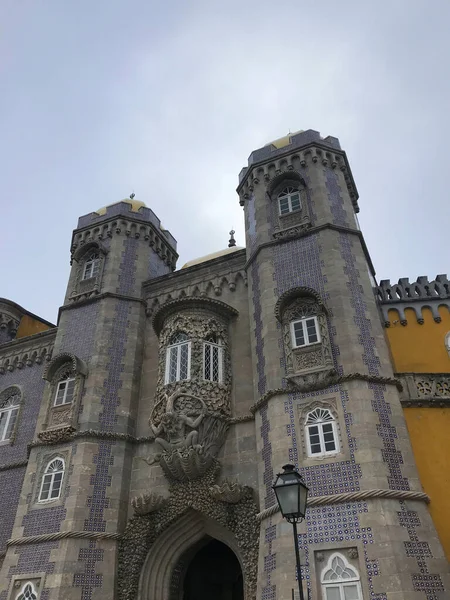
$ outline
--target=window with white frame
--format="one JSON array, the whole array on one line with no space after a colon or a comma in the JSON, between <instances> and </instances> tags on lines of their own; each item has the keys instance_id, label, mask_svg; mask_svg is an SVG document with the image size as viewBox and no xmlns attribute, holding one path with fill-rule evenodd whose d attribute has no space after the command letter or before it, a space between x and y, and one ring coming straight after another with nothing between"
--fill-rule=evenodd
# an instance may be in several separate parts
<instances>
[{"instance_id":1,"label":"window with white frame","mask_svg":"<svg viewBox=\"0 0 450 600\"><path fill-rule=\"evenodd\" d=\"M182 380L188 380L190 377L191 343L187 335L182 332L178 332L170 339L170 344L167 348L166 357L165 382L166 384Z\"/></svg>"},{"instance_id":2,"label":"window with white frame","mask_svg":"<svg viewBox=\"0 0 450 600\"><path fill-rule=\"evenodd\" d=\"M321 575L321 583L323 598L325 600L363 600L360 577L356 569L350 565L344 556L338 553L334 553L330 557L328 562Z\"/></svg>"},{"instance_id":3,"label":"window with white frame","mask_svg":"<svg viewBox=\"0 0 450 600\"><path fill-rule=\"evenodd\" d=\"M21 396L19 392L17 392L9 396L0 409L0 442L6 441L10 440L13 434L18 415Z\"/></svg>"},{"instance_id":4,"label":"window with white frame","mask_svg":"<svg viewBox=\"0 0 450 600\"><path fill-rule=\"evenodd\" d=\"M279 212L280 215L285 215L297 211L301 209L301 202L300 193L299 189L289 186L284 189L278 196Z\"/></svg>"},{"instance_id":5,"label":"window with white frame","mask_svg":"<svg viewBox=\"0 0 450 600\"><path fill-rule=\"evenodd\" d=\"M321 341L317 318L315 315L310 317L302 318L291 322L291 335L293 348L303 347L317 343Z\"/></svg>"},{"instance_id":6,"label":"window with white frame","mask_svg":"<svg viewBox=\"0 0 450 600\"><path fill-rule=\"evenodd\" d=\"M323 456L337 453L339 450L336 426L336 422L330 410L318 407L308 413L305 424L308 453L309 456L314 457Z\"/></svg>"},{"instance_id":7,"label":"window with white frame","mask_svg":"<svg viewBox=\"0 0 450 600\"><path fill-rule=\"evenodd\" d=\"M223 380L223 352L222 339L212 336L204 342L203 376L205 380L219 382L220 384Z\"/></svg>"},{"instance_id":8,"label":"window with white frame","mask_svg":"<svg viewBox=\"0 0 450 600\"><path fill-rule=\"evenodd\" d=\"M37 600L37 593L35 588L32 582L28 582L23 585L23 586L16 598L16 600Z\"/></svg>"},{"instance_id":9,"label":"window with white frame","mask_svg":"<svg viewBox=\"0 0 450 600\"><path fill-rule=\"evenodd\" d=\"M100 256L98 252L93 252L86 261L84 266L83 275L82 279L84 280L95 277L99 274L100 260Z\"/></svg>"},{"instance_id":10,"label":"window with white frame","mask_svg":"<svg viewBox=\"0 0 450 600\"><path fill-rule=\"evenodd\" d=\"M46 502L58 499L60 497L65 467L64 459L59 457L49 462L45 470L42 480L39 496L39 502Z\"/></svg>"},{"instance_id":11,"label":"window with white frame","mask_svg":"<svg viewBox=\"0 0 450 600\"><path fill-rule=\"evenodd\" d=\"M68 377L60 381L59 381L56 389L54 401L54 406L59 406L69 404L73 401L75 386L75 378Z\"/></svg>"}]
</instances>

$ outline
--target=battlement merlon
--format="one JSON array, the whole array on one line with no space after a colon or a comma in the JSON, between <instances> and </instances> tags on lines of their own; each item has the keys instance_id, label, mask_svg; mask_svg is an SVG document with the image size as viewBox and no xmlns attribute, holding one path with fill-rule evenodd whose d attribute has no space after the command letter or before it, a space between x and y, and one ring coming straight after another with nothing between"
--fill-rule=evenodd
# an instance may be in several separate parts
<instances>
[{"instance_id":1,"label":"battlement merlon","mask_svg":"<svg viewBox=\"0 0 450 600\"><path fill-rule=\"evenodd\" d=\"M415 282L409 282L409 278L400 278L397 284L391 284L390 280L381 280L379 285L376 289L378 299L381 304L389 304L416 301L427 301L445 299L450 299L450 283L446 274L441 274L436 276L435 280L429 282L427 276L419 276Z\"/></svg>"},{"instance_id":2,"label":"battlement merlon","mask_svg":"<svg viewBox=\"0 0 450 600\"><path fill-rule=\"evenodd\" d=\"M259 149L253 151L248 158L248 166L243 168L239 174L239 184L236 190L240 197L240 204L244 205L247 192L245 187L251 187L254 181L256 183L262 178L269 182L270 178L268 171L269 166L275 164L277 174L281 174L284 170L288 171L294 168L287 159L293 151L298 151L301 166L306 165L307 155L310 155L313 163L320 162L324 165L330 164L333 169L338 167L343 171L355 213L359 212L358 200L359 196L346 154L341 148L339 140L333 136L321 137L319 132L312 130L307 130L294 133L266 145Z\"/></svg>"}]
</instances>

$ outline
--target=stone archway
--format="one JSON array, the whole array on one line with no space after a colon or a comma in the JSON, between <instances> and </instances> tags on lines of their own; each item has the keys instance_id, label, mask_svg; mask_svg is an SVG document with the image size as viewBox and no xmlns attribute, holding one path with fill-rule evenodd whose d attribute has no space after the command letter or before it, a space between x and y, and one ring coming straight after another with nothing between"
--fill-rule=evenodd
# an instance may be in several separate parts
<instances>
[{"instance_id":1,"label":"stone archway","mask_svg":"<svg viewBox=\"0 0 450 600\"><path fill-rule=\"evenodd\" d=\"M190 510L180 518L171 524L158 538L152 546L144 563L139 583L138 600L181 600L182 596L177 595L188 566L188 560L201 546L203 542L213 539L223 543L233 552L239 562L244 579L244 590L248 587L245 580L245 570L243 566L238 543L233 533L214 521L193 510Z\"/></svg>"}]
</instances>

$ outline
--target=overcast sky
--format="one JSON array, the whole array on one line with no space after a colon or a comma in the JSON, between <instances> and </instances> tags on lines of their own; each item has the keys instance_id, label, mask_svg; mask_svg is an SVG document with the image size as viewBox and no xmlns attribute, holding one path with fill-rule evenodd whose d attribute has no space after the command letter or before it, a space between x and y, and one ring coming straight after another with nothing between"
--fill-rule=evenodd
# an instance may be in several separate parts
<instances>
[{"instance_id":1,"label":"overcast sky","mask_svg":"<svg viewBox=\"0 0 450 600\"><path fill-rule=\"evenodd\" d=\"M67 284L71 235L79 216L128 196L132 191L154 211L178 241L179 268L185 261L227 246L229 229L235 228L238 244L244 245L243 216L236 193L237 176L252 150L293 130L314 129L339 138L348 155L360 196L360 221L379 279L436 275L450 270L449 249L450 211L449 205L450 73L450 4L449 0L417 1L258 1L46 0L1 0L0 5L0 155L1 175L0 294L55 323Z\"/></svg>"}]
</instances>

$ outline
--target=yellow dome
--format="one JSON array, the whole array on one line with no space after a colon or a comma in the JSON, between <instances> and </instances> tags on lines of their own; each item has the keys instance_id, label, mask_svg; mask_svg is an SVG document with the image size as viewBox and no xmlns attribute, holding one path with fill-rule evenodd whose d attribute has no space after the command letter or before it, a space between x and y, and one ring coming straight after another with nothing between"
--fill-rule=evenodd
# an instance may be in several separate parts
<instances>
[{"instance_id":1,"label":"yellow dome","mask_svg":"<svg viewBox=\"0 0 450 600\"><path fill-rule=\"evenodd\" d=\"M106 212L108 207L112 206L115 204L122 202L131 205L131 211L136 212L138 212L141 207L146 207L145 203L141 201L134 199L128 198L126 198L122 200L111 204L101 208L95 211L98 215L104 215Z\"/></svg>"},{"instance_id":2,"label":"yellow dome","mask_svg":"<svg viewBox=\"0 0 450 600\"><path fill-rule=\"evenodd\" d=\"M292 136L302 132L305 130L300 130L295 132L294 132L268 143L266 146L275 146L275 148L279 149L290 144L291 142L291 138Z\"/></svg>"},{"instance_id":3,"label":"yellow dome","mask_svg":"<svg viewBox=\"0 0 450 600\"><path fill-rule=\"evenodd\" d=\"M232 247L229 247L225 249L189 261L183 265L182 269L183 269L199 264L212 260L216 258L230 254L243 249L245 249L241 247L236 246Z\"/></svg>"}]
</instances>

